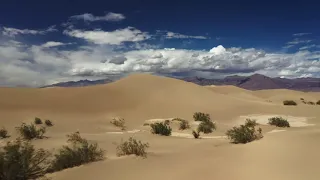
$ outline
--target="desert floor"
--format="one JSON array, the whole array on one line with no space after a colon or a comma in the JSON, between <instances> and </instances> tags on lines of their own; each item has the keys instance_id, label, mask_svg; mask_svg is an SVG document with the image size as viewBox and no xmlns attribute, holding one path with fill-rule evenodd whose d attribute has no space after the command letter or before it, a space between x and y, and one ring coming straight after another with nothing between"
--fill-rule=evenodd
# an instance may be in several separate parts
<instances>
[{"instance_id":1,"label":"desert floor","mask_svg":"<svg viewBox=\"0 0 320 180\"><path fill-rule=\"evenodd\" d=\"M79 130L81 135L91 141L96 142L107 151L105 160L47 175L54 180L134 180L147 179L158 180L162 179L171 180L215 179L228 180L316 180L320 180L320 106L303 104L299 98L314 102L320 99L320 93L310 93L287 90L272 90L250 91L231 86L211 86L205 87L174 79L144 74L134 74L110 84L76 88L47 88L43 89L25 88L0 88L0 125L8 128L11 138L4 140L0 140L2 146L6 141L15 139L17 135L14 128L24 122L33 122L34 117L53 120L54 126L47 131L48 139L34 140L34 145L53 151L66 144L66 135ZM150 134L150 128L142 124L155 119L167 119L177 117L188 120L196 128L192 117L194 112L200 112L209 113L212 120L216 122L218 129L213 133L205 136L201 139L193 139L191 135L192 130L178 131L178 125L171 121L173 132L172 136L166 137ZM264 138L248 144L231 144L225 136L226 130L243 122L248 117L258 120L262 125ZM133 156L121 157L116 157L116 144L132 136L137 139L150 144L148 151L148 157L144 159ZM284 129L263 125L269 117L278 115L287 118L293 127ZM114 117L122 117L126 120L127 130L123 132L109 122ZM286 106L282 105L282 100L294 100L298 102L298 106Z\"/></svg>"}]
</instances>

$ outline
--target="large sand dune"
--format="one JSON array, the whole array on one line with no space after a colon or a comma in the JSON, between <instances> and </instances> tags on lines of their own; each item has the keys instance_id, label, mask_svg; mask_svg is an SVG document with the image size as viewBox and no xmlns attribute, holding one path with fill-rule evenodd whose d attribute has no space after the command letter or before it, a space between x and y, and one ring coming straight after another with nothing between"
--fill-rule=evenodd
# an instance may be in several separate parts
<instances>
[{"instance_id":1,"label":"large sand dune","mask_svg":"<svg viewBox=\"0 0 320 180\"><path fill-rule=\"evenodd\" d=\"M155 180L160 179L189 180L197 178L234 180L239 179L263 179L296 180L305 179L312 180L320 179L320 173L318 163L320 159L318 149L320 149L320 106L302 104L300 98L315 102L320 99L320 93L309 93L287 90L272 90L250 91L230 86L205 87L175 79L144 74L134 74L113 83L86 87L64 88L46 88L42 89L28 88L0 88L0 125L8 128L12 135L11 139L15 138L14 127L23 122L31 122L35 116L52 120L55 124L48 132L49 139L38 140L34 141L35 146L49 149L58 148L66 142L65 134L79 130L87 139L98 142L100 146L108 151L106 160L48 175L55 180L62 180L77 179L82 180L93 179L97 180L108 179L120 180L151 179ZM266 125L262 126L266 138L246 145L238 145L230 144L228 140L223 137L226 130L239 122L239 118L254 115L257 119L265 117L271 114L292 117L295 121L304 116L312 126L300 127L293 127L285 131L272 131L277 133L265 133L277 129ZM174 132L172 137L164 137L152 135L147 127L142 124L151 119L162 119L180 117L192 121L192 114L198 111L209 113L213 120L217 122L218 130L207 137L199 140L189 138L184 134L191 134L191 131L180 132L173 123ZM147 159L128 157L119 158L115 156L115 147L114 142L118 142L131 136L135 137L150 144L149 155ZM119 116L125 118L128 126L128 131L122 133L108 122L113 118ZM298 102L298 106L293 107L283 106L281 101L291 99Z\"/></svg>"}]
</instances>

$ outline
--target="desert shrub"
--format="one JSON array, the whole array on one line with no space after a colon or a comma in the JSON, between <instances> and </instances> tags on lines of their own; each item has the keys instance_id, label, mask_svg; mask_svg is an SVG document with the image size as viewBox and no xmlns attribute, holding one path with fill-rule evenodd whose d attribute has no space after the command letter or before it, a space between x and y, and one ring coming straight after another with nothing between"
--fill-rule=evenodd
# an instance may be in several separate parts
<instances>
[{"instance_id":1,"label":"desert shrub","mask_svg":"<svg viewBox=\"0 0 320 180\"><path fill-rule=\"evenodd\" d=\"M194 113L193 117L195 121L210 121L210 116L211 115L200 112L197 112L195 113Z\"/></svg>"},{"instance_id":2,"label":"desert shrub","mask_svg":"<svg viewBox=\"0 0 320 180\"><path fill-rule=\"evenodd\" d=\"M116 126L116 127L120 127L122 129L120 130L125 130L126 129L125 124L125 120L122 118L113 118L113 119L110 123Z\"/></svg>"},{"instance_id":3,"label":"desert shrub","mask_svg":"<svg viewBox=\"0 0 320 180\"><path fill-rule=\"evenodd\" d=\"M39 139L43 138L44 133L46 132L46 128L45 127L41 127L39 128L33 124L28 125L24 123L21 123L23 124L19 127L16 127L16 129L22 138L29 140L34 139Z\"/></svg>"},{"instance_id":4,"label":"desert shrub","mask_svg":"<svg viewBox=\"0 0 320 180\"><path fill-rule=\"evenodd\" d=\"M182 120L181 122L180 120L179 126L179 130L183 130L191 128L190 127L189 122L186 120Z\"/></svg>"},{"instance_id":5,"label":"desert shrub","mask_svg":"<svg viewBox=\"0 0 320 180\"><path fill-rule=\"evenodd\" d=\"M158 134L166 136L170 136L172 131L171 127L167 124L164 122L160 123L155 123L150 125L152 129L151 132L154 134Z\"/></svg>"},{"instance_id":6,"label":"desert shrub","mask_svg":"<svg viewBox=\"0 0 320 180\"><path fill-rule=\"evenodd\" d=\"M149 123L144 123L143 126L149 126L151 124Z\"/></svg>"},{"instance_id":7,"label":"desert shrub","mask_svg":"<svg viewBox=\"0 0 320 180\"><path fill-rule=\"evenodd\" d=\"M199 125L197 131L199 132L203 132L205 134L212 133L214 129L215 131L216 127L216 126L214 122L210 121L202 121Z\"/></svg>"},{"instance_id":8,"label":"desert shrub","mask_svg":"<svg viewBox=\"0 0 320 180\"><path fill-rule=\"evenodd\" d=\"M170 120L166 120L163 122L167 125L171 124L170 123Z\"/></svg>"},{"instance_id":9,"label":"desert shrub","mask_svg":"<svg viewBox=\"0 0 320 180\"><path fill-rule=\"evenodd\" d=\"M121 156L130 155L135 154L133 155L139 156L146 157L147 155L146 149L149 148L149 144L147 143L142 143L142 142L135 139L131 137L127 140L129 141L121 142L121 144L117 146L117 156Z\"/></svg>"},{"instance_id":10,"label":"desert shrub","mask_svg":"<svg viewBox=\"0 0 320 180\"><path fill-rule=\"evenodd\" d=\"M315 103L311 101L310 101L306 103L310 105L315 105Z\"/></svg>"},{"instance_id":11,"label":"desert shrub","mask_svg":"<svg viewBox=\"0 0 320 180\"><path fill-rule=\"evenodd\" d=\"M284 106L285 105L289 105L296 106L297 104L295 101L291 100L287 100L283 101Z\"/></svg>"},{"instance_id":12,"label":"desert shrub","mask_svg":"<svg viewBox=\"0 0 320 180\"><path fill-rule=\"evenodd\" d=\"M38 124L36 125L42 124L42 120L40 118L36 117L35 116L34 123L34 124Z\"/></svg>"},{"instance_id":13,"label":"desert shrub","mask_svg":"<svg viewBox=\"0 0 320 180\"><path fill-rule=\"evenodd\" d=\"M15 140L17 141L7 143L0 152L0 180L34 180L43 177L47 171L47 169L50 164L49 159L50 153L42 149L35 149L33 145L30 144L30 142L23 142L20 140Z\"/></svg>"},{"instance_id":14,"label":"desert shrub","mask_svg":"<svg viewBox=\"0 0 320 180\"><path fill-rule=\"evenodd\" d=\"M269 118L268 121L269 121L268 124L273 125L279 127L290 127L290 126L289 122L285 119L281 117L271 117L273 118Z\"/></svg>"},{"instance_id":15,"label":"desert shrub","mask_svg":"<svg viewBox=\"0 0 320 180\"><path fill-rule=\"evenodd\" d=\"M45 125L48 126L53 126L53 125L52 121L48 120L45 120Z\"/></svg>"},{"instance_id":16,"label":"desert shrub","mask_svg":"<svg viewBox=\"0 0 320 180\"><path fill-rule=\"evenodd\" d=\"M86 164L92 162L103 160L105 151L99 148L98 144L96 143L90 143L85 139L81 137L79 132L78 132L67 135L68 139L67 142L71 144L70 146L64 146L59 150L57 154L55 154L49 170L47 171L52 172L59 171L64 169L82 165L82 164Z\"/></svg>"},{"instance_id":17,"label":"desert shrub","mask_svg":"<svg viewBox=\"0 0 320 180\"><path fill-rule=\"evenodd\" d=\"M300 98L301 101L304 101L304 98Z\"/></svg>"},{"instance_id":18,"label":"desert shrub","mask_svg":"<svg viewBox=\"0 0 320 180\"><path fill-rule=\"evenodd\" d=\"M198 139L200 136L200 132L198 132L194 130L193 129L192 133L195 139Z\"/></svg>"},{"instance_id":19,"label":"desert shrub","mask_svg":"<svg viewBox=\"0 0 320 180\"><path fill-rule=\"evenodd\" d=\"M8 136L8 132L5 128L1 128L0 131L0 138L7 138Z\"/></svg>"},{"instance_id":20,"label":"desert shrub","mask_svg":"<svg viewBox=\"0 0 320 180\"><path fill-rule=\"evenodd\" d=\"M315 103L318 105L320 105L320 100L319 100Z\"/></svg>"},{"instance_id":21,"label":"desert shrub","mask_svg":"<svg viewBox=\"0 0 320 180\"><path fill-rule=\"evenodd\" d=\"M234 143L239 144L237 143L241 143L245 144L251 142L255 140L261 139L263 137L261 128L258 128L258 130L255 128L257 124L254 120L247 119L245 125L241 125L238 127L234 127L226 132L227 137Z\"/></svg>"}]
</instances>

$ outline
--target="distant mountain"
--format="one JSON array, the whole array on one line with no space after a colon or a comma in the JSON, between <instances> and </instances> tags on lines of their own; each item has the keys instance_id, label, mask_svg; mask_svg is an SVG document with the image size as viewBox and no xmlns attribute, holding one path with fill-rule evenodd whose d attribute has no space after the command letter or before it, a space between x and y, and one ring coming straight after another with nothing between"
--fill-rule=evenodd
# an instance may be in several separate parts
<instances>
[{"instance_id":1,"label":"distant mountain","mask_svg":"<svg viewBox=\"0 0 320 180\"><path fill-rule=\"evenodd\" d=\"M92 80L86 80L88 79L84 80L74 81L62 82L54 84L41 87L41 88L54 87L79 87L95 85L102 84L106 84L112 82L112 80L108 79Z\"/></svg>"},{"instance_id":2,"label":"distant mountain","mask_svg":"<svg viewBox=\"0 0 320 180\"><path fill-rule=\"evenodd\" d=\"M250 90L276 89L289 89L303 91L320 91L320 78L306 78L288 79L282 78L276 77L278 78L272 78L259 74L255 74L247 77L243 76L229 76L222 79L208 79L195 77L189 78L181 78L183 80L197 84L202 85L233 85L242 88Z\"/></svg>"},{"instance_id":3,"label":"distant mountain","mask_svg":"<svg viewBox=\"0 0 320 180\"><path fill-rule=\"evenodd\" d=\"M278 78L280 77L274 78L269 77L259 74L255 74L250 76L228 76L222 79L209 79L198 77L192 77L178 78L180 79L189 82L204 86L205 85L233 85L242 88L250 90L276 89L289 89L303 91L316 91L320 92L320 78L298 78L294 79ZM63 82L42 87L42 88L49 87L78 87L95 85L102 84L106 84L114 81L107 79L101 79L99 80L85 80L75 81Z\"/></svg>"}]
</instances>

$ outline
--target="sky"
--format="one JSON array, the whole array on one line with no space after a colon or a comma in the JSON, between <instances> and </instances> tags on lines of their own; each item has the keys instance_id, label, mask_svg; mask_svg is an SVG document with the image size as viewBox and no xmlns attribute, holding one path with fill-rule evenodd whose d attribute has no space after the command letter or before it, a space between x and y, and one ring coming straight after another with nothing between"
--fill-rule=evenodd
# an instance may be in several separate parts
<instances>
[{"instance_id":1,"label":"sky","mask_svg":"<svg viewBox=\"0 0 320 180\"><path fill-rule=\"evenodd\" d=\"M37 87L64 81L87 79L93 80L98 79L119 77L132 73L141 72L159 74L172 74L182 76L196 76L208 78L221 78L231 75L249 75L257 73L272 77L298 78L305 77L320 77L320 19L319 2L297 1L286 2L276 1L210 1L206 0L188 1L164 0L160 1L154 0L149 2L137 0L133 1L125 0L110 1L102 0L68 0L43 1L37 0L28 1L16 0L1 2L0 11L0 86L14 87L19 86Z\"/></svg>"}]
</instances>

